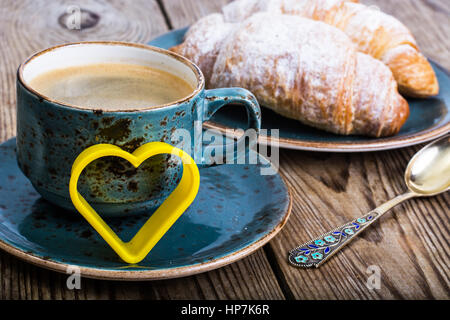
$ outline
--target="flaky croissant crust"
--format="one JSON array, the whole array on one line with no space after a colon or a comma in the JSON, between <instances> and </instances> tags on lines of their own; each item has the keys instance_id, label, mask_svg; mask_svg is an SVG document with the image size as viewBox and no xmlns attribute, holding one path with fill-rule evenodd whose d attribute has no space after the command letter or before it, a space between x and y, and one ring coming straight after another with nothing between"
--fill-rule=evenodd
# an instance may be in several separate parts
<instances>
[{"instance_id":1,"label":"flaky croissant crust","mask_svg":"<svg viewBox=\"0 0 450 320\"><path fill-rule=\"evenodd\" d=\"M229 87L238 86L246 88L253 92L261 104L285 116L315 127L339 134L360 134L378 137L396 134L409 115L408 103L397 92L397 85L389 69L381 62L365 54L356 51L350 39L341 31L324 23L293 16L262 13L257 13L239 24L226 23L221 14L214 14L203 18L191 27L183 44L171 49L194 61L203 71L209 87Z\"/></svg>"},{"instance_id":2,"label":"flaky croissant crust","mask_svg":"<svg viewBox=\"0 0 450 320\"><path fill-rule=\"evenodd\" d=\"M439 91L439 85L433 69L427 60L420 52L413 36L406 26L395 18L382 12L377 7L359 4L357 0L237 0L222 8L226 22L239 22L257 12L265 12L297 15L324 22L340 29L346 33L361 52L368 54L386 64L391 70L398 84L400 92L410 96L419 97L427 97L437 95Z\"/></svg>"}]
</instances>

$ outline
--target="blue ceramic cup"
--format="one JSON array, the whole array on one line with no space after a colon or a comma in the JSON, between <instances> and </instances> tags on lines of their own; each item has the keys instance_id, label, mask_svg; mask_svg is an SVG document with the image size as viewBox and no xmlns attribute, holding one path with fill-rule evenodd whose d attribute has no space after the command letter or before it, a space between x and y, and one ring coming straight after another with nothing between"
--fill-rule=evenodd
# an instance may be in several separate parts
<instances>
[{"instance_id":1,"label":"blue ceramic cup","mask_svg":"<svg viewBox=\"0 0 450 320\"><path fill-rule=\"evenodd\" d=\"M17 160L20 168L43 198L66 209L74 210L68 188L73 161L84 149L95 144L106 143L117 145L130 152L147 142L162 141L182 148L192 156L198 165L209 165L207 156L212 152L202 145L203 138L202 123L210 118L221 107L230 103L244 105L249 119L249 127L259 132L261 122L259 105L251 92L241 88L228 88L205 90L205 80L199 68L187 59L168 51L146 45L118 42L83 42L66 44L48 49L32 56L19 67L17 79ZM189 96L165 105L134 110L107 111L107 105L100 110L70 105L57 101L38 92L29 83L34 77L53 70L97 63L122 63L148 66L168 72L188 82L195 89ZM139 168L135 168L124 159L109 157L96 160L87 166L80 177L78 189L85 198L102 216L120 216L138 213L159 206L176 186L182 174L181 162L176 158L162 155L146 160ZM188 133L190 141L181 141L187 137L176 136L179 128ZM245 137L235 142L235 150L242 150Z\"/></svg>"}]
</instances>

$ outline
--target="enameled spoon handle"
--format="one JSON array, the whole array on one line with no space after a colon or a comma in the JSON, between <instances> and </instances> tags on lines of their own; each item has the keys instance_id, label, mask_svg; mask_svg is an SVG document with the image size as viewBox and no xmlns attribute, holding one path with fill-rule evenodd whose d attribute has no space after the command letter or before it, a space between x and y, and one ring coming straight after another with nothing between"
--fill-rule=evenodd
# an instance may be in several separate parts
<instances>
[{"instance_id":1,"label":"enameled spoon handle","mask_svg":"<svg viewBox=\"0 0 450 320\"><path fill-rule=\"evenodd\" d=\"M324 263L342 248L353 240L358 235L381 217L387 211L404 201L418 195L409 191L392 199L370 212L359 218L353 220L318 237L313 239L290 251L288 261L295 266L307 268L312 267L318 267Z\"/></svg>"}]
</instances>

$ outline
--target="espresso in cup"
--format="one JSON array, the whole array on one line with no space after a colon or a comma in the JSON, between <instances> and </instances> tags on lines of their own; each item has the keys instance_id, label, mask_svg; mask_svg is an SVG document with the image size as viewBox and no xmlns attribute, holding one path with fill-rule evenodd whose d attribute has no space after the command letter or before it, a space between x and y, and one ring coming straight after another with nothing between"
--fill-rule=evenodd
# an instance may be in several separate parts
<instances>
[{"instance_id":1,"label":"espresso in cup","mask_svg":"<svg viewBox=\"0 0 450 320\"><path fill-rule=\"evenodd\" d=\"M199 68L187 59L166 50L144 45L119 42L84 42L62 45L45 50L32 56L19 67L17 83L17 160L20 168L43 198L65 209L75 211L69 193L69 184L73 162L84 149L97 144L113 144L131 153L145 143L158 141L167 143L182 149L189 154L199 166L211 164L210 157L214 148L203 144L202 123L211 118L216 111L226 104L241 104L246 107L249 120L249 126L259 132L261 119L259 105L251 92L241 88L225 88L205 90L204 78ZM182 175L181 160L167 155L158 155L143 162L139 168L135 168L124 159L115 157L104 157L91 162L84 170L78 181L78 192L103 216L121 216L144 212L159 206L178 184ZM245 137L236 142L234 150L244 150ZM176 135L179 129L183 131L184 135Z\"/></svg>"},{"instance_id":2,"label":"espresso in cup","mask_svg":"<svg viewBox=\"0 0 450 320\"><path fill-rule=\"evenodd\" d=\"M36 77L30 81L30 86L37 91L62 103L88 108L94 108L102 110L131 110L161 105L176 101L188 96L194 89L188 82L172 74L159 69L139 65L115 63L103 63L52 70Z\"/></svg>"}]
</instances>

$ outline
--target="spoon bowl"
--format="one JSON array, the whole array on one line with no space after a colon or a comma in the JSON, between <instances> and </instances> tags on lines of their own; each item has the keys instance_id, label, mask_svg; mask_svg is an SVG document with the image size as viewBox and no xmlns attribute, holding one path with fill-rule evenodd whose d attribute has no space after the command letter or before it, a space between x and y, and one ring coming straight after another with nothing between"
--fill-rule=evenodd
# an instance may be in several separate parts
<instances>
[{"instance_id":1,"label":"spoon bowl","mask_svg":"<svg viewBox=\"0 0 450 320\"><path fill-rule=\"evenodd\" d=\"M418 196L432 196L441 193L450 189L450 135L446 135L446 136L428 145L415 154L409 163L405 172L405 182L408 188Z\"/></svg>"}]
</instances>

